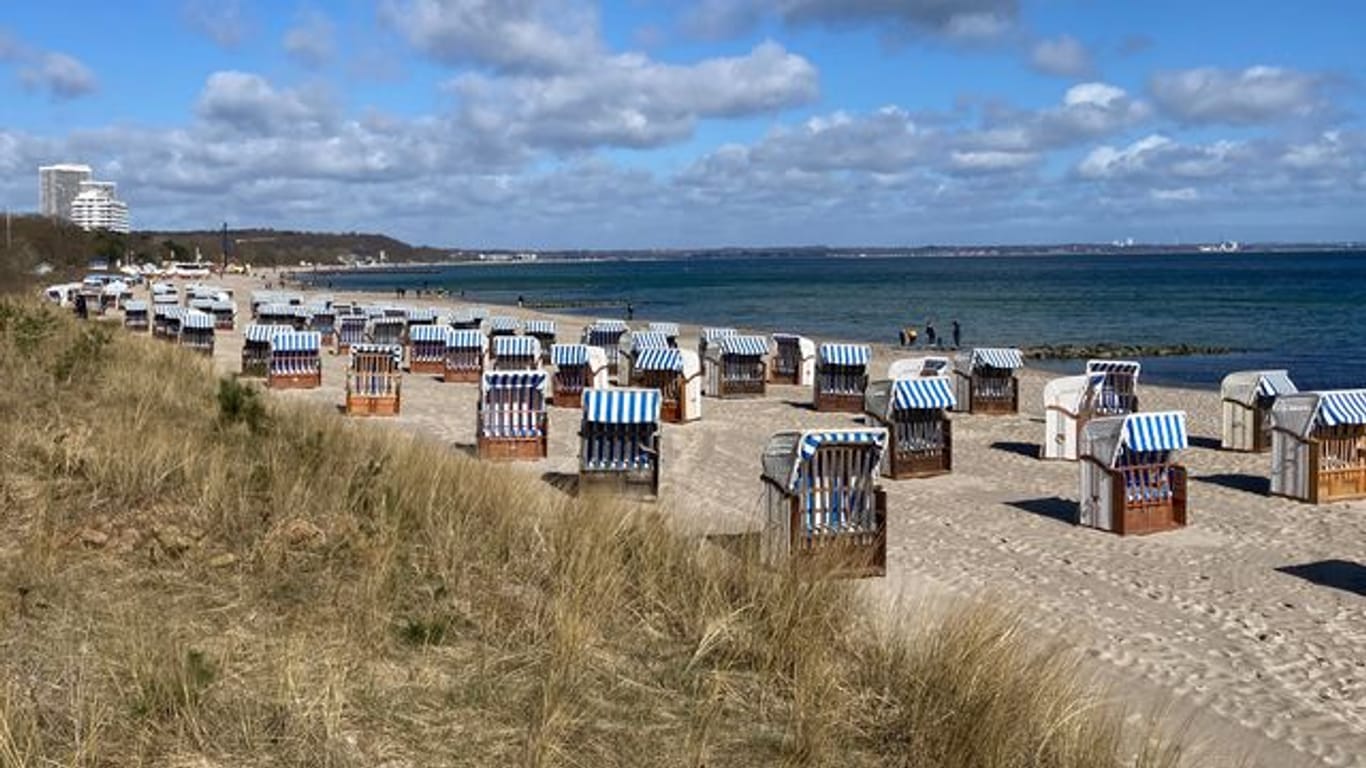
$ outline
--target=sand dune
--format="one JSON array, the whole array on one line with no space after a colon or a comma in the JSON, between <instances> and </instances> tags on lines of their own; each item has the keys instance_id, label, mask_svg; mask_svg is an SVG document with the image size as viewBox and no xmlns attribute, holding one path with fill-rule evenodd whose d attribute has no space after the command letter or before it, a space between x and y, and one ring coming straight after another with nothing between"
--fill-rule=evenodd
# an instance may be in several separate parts
<instances>
[{"instance_id":1,"label":"sand dune","mask_svg":"<svg viewBox=\"0 0 1366 768\"><path fill-rule=\"evenodd\" d=\"M1126 539L1066 523L1079 491L1077 465L1035 459L1043 430L1042 389L1049 375L1029 369L1022 374L1021 414L1005 417L954 415L954 473L926 480L884 481L889 497L889 575L861 584L873 611L925 590L990 597L1021 607L1043 636L1059 637L1089 656L1118 699L1138 709L1169 698L1174 719L1189 722L1188 736L1214 760L1249 757L1253 766L1326 765L1366 767L1366 506L1361 503L1314 506L1266 496L1268 457L1225 453L1211 448L1218 439L1218 396L1211 392L1142 386L1143 410L1185 409L1196 445L1185 456L1191 472L1191 525L1178 532ZM699 533L737 533L761 526L758 455L769 435L781 429L851 425L861 417L812 412L807 388L773 386L764 400L704 402L701 422L664 428L662 508L672 511L680 528ZM477 385L439 383L433 376L405 376L402 416L380 422L425 433L460 450L474 446ZM553 479L577 474L577 411L552 409L550 458L514 468ZM328 355L321 390L278 393L281 398L340 405L345 359ZM223 372L238 370L241 332L219 334L215 359ZM1335 586L1294 575L1297 568L1337 562L1345 580ZM558 315L560 339L576 340L584 319ZM876 348L874 374L883 373L895 350ZM232 281L242 305L260 279ZM405 303L421 307L444 302L411 297ZM695 345L696 328L684 328L684 344ZM337 292L337 298L389 300Z\"/></svg>"}]
</instances>

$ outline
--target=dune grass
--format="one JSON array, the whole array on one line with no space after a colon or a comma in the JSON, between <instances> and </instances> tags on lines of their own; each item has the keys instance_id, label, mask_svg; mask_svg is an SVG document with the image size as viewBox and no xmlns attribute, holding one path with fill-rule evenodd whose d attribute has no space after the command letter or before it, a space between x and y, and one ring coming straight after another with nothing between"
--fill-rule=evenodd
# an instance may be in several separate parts
<instances>
[{"instance_id":1,"label":"dune grass","mask_svg":"<svg viewBox=\"0 0 1366 768\"><path fill-rule=\"evenodd\" d=\"M168 345L70 319L53 308L0 301L0 684L0 766L98 765L520 765L1175 766L1179 750L1122 732L1120 718L1084 685L1068 652L1036 644L1012 615L978 605L894 621L868 617L851 585L771 571L670 530L657 511L625 507L605 498L573 499L521 473L482 464L407 434L273 401L245 385L215 378L207 362Z\"/></svg>"}]
</instances>

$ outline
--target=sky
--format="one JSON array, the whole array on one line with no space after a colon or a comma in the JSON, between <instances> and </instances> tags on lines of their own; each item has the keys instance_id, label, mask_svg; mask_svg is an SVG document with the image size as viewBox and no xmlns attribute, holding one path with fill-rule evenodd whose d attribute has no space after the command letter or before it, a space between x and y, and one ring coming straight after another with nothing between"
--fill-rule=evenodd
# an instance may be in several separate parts
<instances>
[{"instance_id":1,"label":"sky","mask_svg":"<svg viewBox=\"0 0 1366 768\"><path fill-rule=\"evenodd\" d=\"M576 0L158 0L68 4L6 1L0 17L0 207L36 211L38 165L81 161L117 184L137 229L207 229L222 226L387 233L414 243L467 248L671 248L768 245L899 246L987 243L1366 240L1366 56L1360 44L1366 5L1358 0L1144 0L624 0L598 3Z\"/></svg>"}]
</instances>

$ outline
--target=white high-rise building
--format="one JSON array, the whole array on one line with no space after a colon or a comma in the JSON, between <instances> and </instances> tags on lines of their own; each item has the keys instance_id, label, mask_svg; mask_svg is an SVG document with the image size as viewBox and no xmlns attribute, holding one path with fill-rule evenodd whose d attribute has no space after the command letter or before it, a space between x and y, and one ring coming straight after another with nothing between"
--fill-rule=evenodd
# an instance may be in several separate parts
<instances>
[{"instance_id":1,"label":"white high-rise building","mask_svg":"<svg viewBox=\"0 0 1366 768\"><path fill-rule=\"evenodd\" d=\"M128 205L115 197L116 186L115 182L99 181L82 181L80 185L80 192L71 203L71 220L85 230L104 229L114 232L129 233Z\"/></svg>"},{"instance_id":2,"label":"white high-rise building","mask_svg":"<svg viewBox=\"0 0 1366 768\"><path fill-rule=\"evenodd\" d=\"M78 164L59 164L39 167L40 195L40 211L43 216L71 219L72 213L72 203L81 190L81 183L91 180L92 172L90 166Z\"/></svg>"}]
</instances>

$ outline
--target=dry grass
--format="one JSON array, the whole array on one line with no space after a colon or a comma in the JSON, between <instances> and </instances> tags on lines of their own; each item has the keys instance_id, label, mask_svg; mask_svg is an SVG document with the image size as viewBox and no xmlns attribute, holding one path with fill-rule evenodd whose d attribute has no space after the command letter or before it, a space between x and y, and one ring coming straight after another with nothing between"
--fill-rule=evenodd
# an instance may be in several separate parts
<instances>
[{"instance_id":1,"label":"dry grass","mask_svg":"<svg viewBox=\"0 0 1366 768\"><path fill-rule=\"evenodd\" d=\"M652 515L599 499L573 500L520 475L478 463L401 433L351 424L329 413L275 405L233 383L219 384L203 362L157 342L129 339L28 304L0 302L0 502L0 765L585 765L1102 766L1175 764L1175 749L1143 750L1081 684L1068 654L1033 644L1011 616L972 606L910 628L865 621L847 585L775 573L672 532Z\"/></svg>"}]
</instances>

